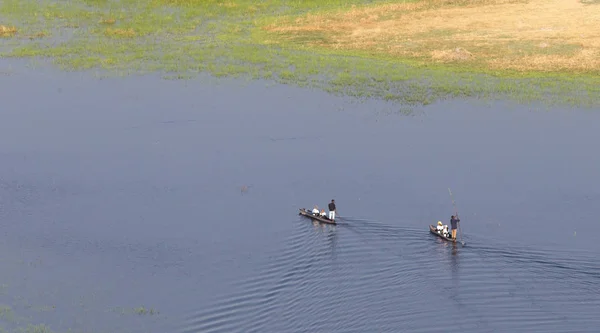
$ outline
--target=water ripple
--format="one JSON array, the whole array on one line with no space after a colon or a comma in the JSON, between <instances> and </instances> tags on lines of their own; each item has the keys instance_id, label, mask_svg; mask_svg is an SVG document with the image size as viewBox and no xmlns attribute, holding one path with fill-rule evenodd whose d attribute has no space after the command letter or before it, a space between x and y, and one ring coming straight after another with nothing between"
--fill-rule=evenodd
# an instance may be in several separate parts
<instances>
[{"instance_id":1,"label":"water ripple","mask_svg":"<svg viewBox=\"0 0 600 333\"><path fill-rule=\"evenodd\" d=\"M591 294L597 284L598 266L590 255L569 253L569 262L562 261L566 258L543 249L506 248L501 245L470 239L468 247L448 243L428 234L428 229L421 230L364 220L351 223L347 219L336 226L314 224L306 220L297 220L285 241L286 247L272 256L270 261L256 270L255 275L237 281L233 284L238 292L224 296L218 302L191 314L182 323L180 331L184 333L201 332L352 332L378 331L383 332L446 332L448 325L464 332L526 331L531 332L567 332L570 322L577 321L595 325L600 323L593 308L600 305L597 294Z\"/></svg>"}]
</instances>

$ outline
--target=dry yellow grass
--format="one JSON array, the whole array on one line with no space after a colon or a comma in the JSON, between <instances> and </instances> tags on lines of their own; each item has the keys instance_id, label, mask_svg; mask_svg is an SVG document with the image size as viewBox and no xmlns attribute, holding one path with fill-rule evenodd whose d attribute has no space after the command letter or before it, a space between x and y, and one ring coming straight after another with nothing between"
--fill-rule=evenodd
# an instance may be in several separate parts
<instances>
[{"instance_id":1,"label":"dry yellow grass","mask_svg":"<svg viewBox=\"0 0 600 333\"><path fill-rule=\"evenodd\" d=\"M111 28L107 28L105 31L105 35L111 37L124 37L129 38L134 37L136 36L136 32L132 29L121 29L117 28L115 29Z\"/></svg>"},{"instance_id":2,"label":"dry yellow grass","mask_svg":"<svg viewBox=\"0 0 600 333\"><path fill-rule=\"evenodd\" d=\"M553 71L596 72L600 71L600 6L583 4L580 0L465 0L461 1L439 0L427 0L422 2L390 4L366 7L356 7L346 12L310 14L292 21L283 19L263 28L272 35L269 42L292 42L304 45L337 49L366 51L402 57L413 57L426 62L459 63L481 66L492 69L510 69L524 71Z\"/></svg>"},{"instance_id":3,"label":"dry yellow grass","mask_svg":"<svg viewBox=\"0 0 600 333\"><path fill-rule=\"evenodd\" d=\"M31 40L36 39L43 38L48 36L48 33L43 31L41 32L40 32L30 35L26 36Z\"/></svg>"},{"instance_id":4,"label":"dry yellow grass","mask_svg":"<svg viewBox=\"0 0 600 333\"><path fill-rule=\"evenodd\" d=\"M12 26L8 26L0 25L0 37L10 37L16 34L18 30L17 29L16 27Z\"/></svg>"},{"instance_id":5,"label":"dry yellow grass","mask_svg":"<svg viewBox=\"0 0 600 333\"><path fill-rule=\"evenodd\" d=\"M99 24L110 25L112 25L116 23L116 19L112 18L102 18L99 22Z\"/></svg>"},{"instance_id":6,"label":"dry yellow grass","mask_svg":"<svg viewBox=\"0 0 600 333\"><path fill-rule=\"evenodd\" d=\"M222 6L226 8L233 8L239 6L236 3L229 1L230 2L220 3L219 6Z\"/></svg>"}]
</instances>

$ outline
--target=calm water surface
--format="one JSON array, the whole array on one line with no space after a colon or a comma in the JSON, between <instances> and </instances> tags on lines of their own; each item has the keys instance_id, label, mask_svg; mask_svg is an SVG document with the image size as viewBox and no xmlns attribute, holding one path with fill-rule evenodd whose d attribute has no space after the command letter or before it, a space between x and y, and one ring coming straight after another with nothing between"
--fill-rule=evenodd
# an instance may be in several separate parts
<instances>
[{"instance_id":1,"label":"calm water surface","mask_svg":"<svg viewBox=\"0 0 600 333\"><path fill-rule=\"evenodd\" d=\"M316 91L256 82L202 78L191 81L168 81L153 77L99 79L84 73L58 73L45 68L30 69L16 63L8 75L0 76L0 224L0 326L9 332L43 323L56 332L277 332L597 332L600 325L600 272L598 232L600 197L599 110L567 110L535 111L509 104L466 101L442 102L409 116L396 113L397 106L374 101L358 103ZM461 217L465 247L448 244L428 233L428 225L443 220L446 224L454 210L447 189L451 188ZM325 206L335 198L341 218L338 226L318 225L298 215L298 207Z\"/></svg>"}]
</instances>

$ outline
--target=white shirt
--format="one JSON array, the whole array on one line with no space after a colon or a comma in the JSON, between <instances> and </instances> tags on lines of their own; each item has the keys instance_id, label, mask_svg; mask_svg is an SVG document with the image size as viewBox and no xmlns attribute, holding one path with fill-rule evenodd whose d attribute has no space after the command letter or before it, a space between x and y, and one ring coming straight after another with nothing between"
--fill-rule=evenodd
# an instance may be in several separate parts
<instances>
[{"instance_id":1,"label":"white shirt","mask_svg":"<svg viewBox=\"0 0 600 333\"><path fill-rule=\"evenodd\" d=\"M319 214L319 210L315 208L312 210L313 215L314 214Z\"/></svg>"},{"instance_id":2,"label":"white shirt","mask_svg":"<svg viewBox=\"0 0 600 333\"><path fill-rule=\"evenodd\" d=\"M448 226L446 225L443 226L443 231L442 231L444 235L447 235L445 236L449 235L448 228Z\"/></svg>"},{"instance_id":3,"label":"white shirt","mask_svg":"<svg viewBox=\"0 0 600 333\"><path fill-rule=\"evenodd\" d=\"M443 226L439 225L437 225L437 229L438 231L442 231L443 230Z\"/></svg>"}]
</instances>

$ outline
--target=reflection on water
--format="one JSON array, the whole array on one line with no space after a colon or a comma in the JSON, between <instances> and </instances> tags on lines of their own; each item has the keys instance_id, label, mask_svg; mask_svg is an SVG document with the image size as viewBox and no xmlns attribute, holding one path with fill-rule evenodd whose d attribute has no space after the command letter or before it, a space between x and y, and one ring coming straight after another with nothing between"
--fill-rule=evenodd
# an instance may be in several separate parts
<instances>
[{"instance_id":1,"label":"reflection on water","mask_svg":"<svg viewBox=\"0 0 600 333\"><path fill-rule=\"evenodd\" d=\"M336 248L338 235L337 234L335 226L331 226L327 235L329 246L331 250L331 254L332 260L335 260L336 256Z\"/></svg>"},{"instance_id":2,"label":"reflection on water","mask_svg":"<svg viewBox=\"0 0 600 333\"><path fill-rule=\"evenodd\" d=\"M463 332L595 332L600 323L598 318L600 270L596 255L600 248L594 233L579 233L573 238L573 230L593 230L600 196L598 190L600 154L590 154L597 149L599 113L571 112L533 113L460 101L430 106L425 115L407 117L375 111L392 105L380 102L353 103L318 92L283 86L266 87L261 83L243 85L235 81L164 81L147 78L92 79L82 74L17 73L9 81L0 81L0 91L4 92L0 133L0 215L3 227L0 242L0 267L2 271L0 301L26 321L12 323L15 328L27 322L48 324L54 331L167 332L434 332L448 329ZM445 241L429 233L428 222L453 213L446 188L451 187L460 205L467 246ZM337 225L322 224L297 215L299 204L324 201L332 197L344 208L344 219ZM432 319L432 309L443 309L447 327ZM297 139L267 141L264 137ZM317 150L319 163L310 160ZM319 126L306 126L315 119Z\"/></svg>"},{"instance_id":3,"label":"reflection on water","mask_svg":"<svg viewBox=\"0 0 600 333\"><path fill-rule=\"evenodd\" d=\"M314 226L314 230L320 235L324 236L323 240L325 240L326 247L330 255L332 260L334 260L336 255L336 248L337 238L336 225L324 223L319 222L319 221L311 219L312 225Z\"/></svg>"},{"instance_id":4,"label":"reflection on water","mask_svg":"<svg viewBox=\"0 0 600 333\"><path fill-rule=\"evenodd\" d=\"M455 242L451 242L452 246L452 248L450 258L450 270L452 274L452 279L454 283L454 287L458 290L458 283L459 283L458 279L460 278L459 271L459 245Z\"/></svg>"}]
</instances>

